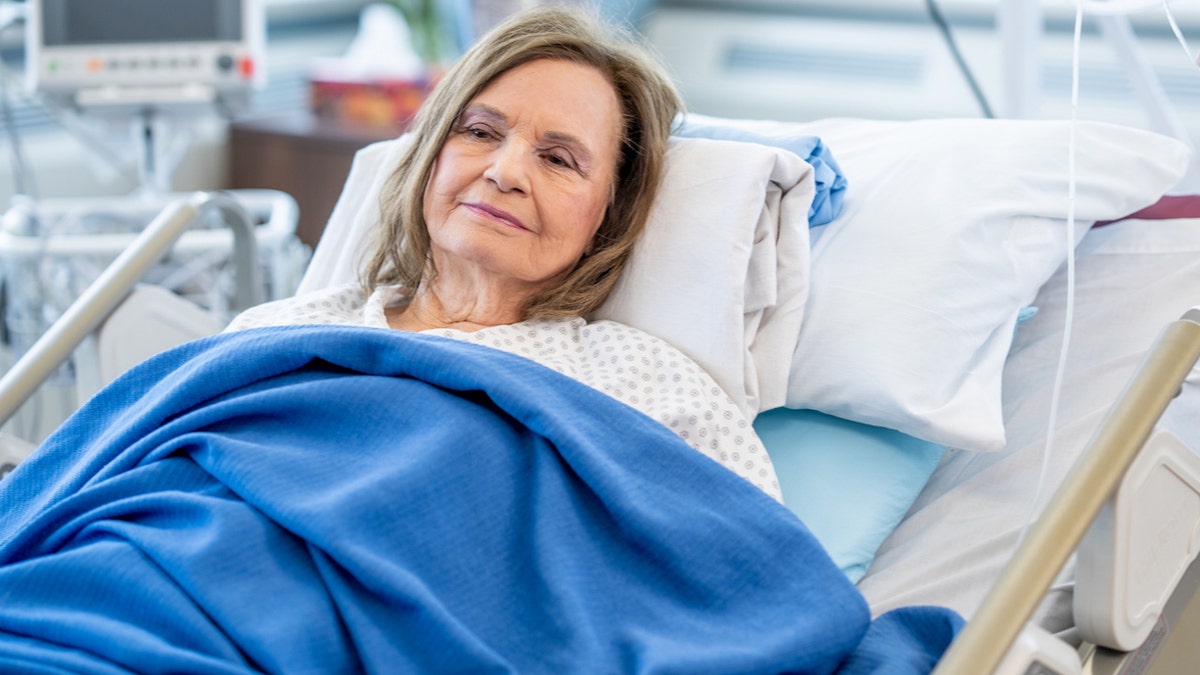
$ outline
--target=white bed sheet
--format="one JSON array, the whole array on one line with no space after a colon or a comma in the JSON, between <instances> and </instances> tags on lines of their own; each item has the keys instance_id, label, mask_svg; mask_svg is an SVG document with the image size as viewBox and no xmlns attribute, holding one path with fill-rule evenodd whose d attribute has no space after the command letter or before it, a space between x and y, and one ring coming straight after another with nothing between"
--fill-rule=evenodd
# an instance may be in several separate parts
<instances>
[{"instance_id":1,"label":"white bed sheet","mask_svg":"<svg viewBox=\"0 0 1200 675\"><path fill-rule=\"evenodd\" d=\"M876 614L901 605L933 604L951 607L969 619L1010 557L1023 526L1028 522L1041 474L1052 389L1060 351L1066 300L1066 266L1043 287L1036 301L1039 313L1019 327L1004 373L1004 416L1009 445L1000 453L949 451L902 523L883 544L860 587ZM1073 337L1062 390L1055 444L1037 505L1045 505L1162 329L1200 301L1200 219L1152 221L1125 221L1090 231L1078 249ZM1160 423L1195 449L1200 449L1200 372L1197 368ZM1072 627L1072 558L1034 616L1047 629L1057 633Z\"/></svg>"}]
</instances>

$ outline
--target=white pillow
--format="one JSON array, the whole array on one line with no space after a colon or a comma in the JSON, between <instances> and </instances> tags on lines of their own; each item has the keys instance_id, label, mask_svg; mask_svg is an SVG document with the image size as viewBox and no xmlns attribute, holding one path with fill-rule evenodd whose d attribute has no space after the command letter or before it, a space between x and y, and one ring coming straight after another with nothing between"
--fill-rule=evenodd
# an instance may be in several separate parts
<instances>
[{"instance_id":1,"label":"white pillow","mask_svg":"<svg viewBox=\"0 0 1200 675\"><path fill-rule=\"evenodd\" d=\"M845 119L790 126L822 136L848 179L844 214L820 232L813 247L809 303L790 370L787 405L890 428L942 445L984 451L1001 450L1005 443L1001 406L1001 375L1019 313L1066 258L1069 121L970 120L868 121ZM1150 132L1103 123L1079 121L1076 139L1076 237L1081 237L1093 221L1117 218L1153 203L1183 177L1189 154L1185 144ZM770 133L775 123L763 123L758 130Z\"/></svg>"},{"instance_id":2,"label":"white pillow","mask_svg":"<svg viewBox=\"0 0 1200 675\"><path fill-rule=\"evenodd\" d=\"M380 220L379 201L382 186L398 164L412 137L406 134L397 138L373 143L356 152L349 174L308 266L297 288L296 295L301 295L338 285L358 281L367 262L366 257Z\"/></svg>"},{"instance_id":3,"label":"white pillow","mask_svg":"<svg viewBox=\"0 0 1200 675\"><path fill-rule=\"evenodd\" d=\"M706 139L672 138L666 158L664 176L645 231L610 298L592 318L613 320L642 329L667 341L702 365L751 418L760 411L784 405L787 386L786 364L794 351L808 295L809 234L808 213L816 188L811 166L793 153L763 145Z\"/></svg>"}]
</instances>

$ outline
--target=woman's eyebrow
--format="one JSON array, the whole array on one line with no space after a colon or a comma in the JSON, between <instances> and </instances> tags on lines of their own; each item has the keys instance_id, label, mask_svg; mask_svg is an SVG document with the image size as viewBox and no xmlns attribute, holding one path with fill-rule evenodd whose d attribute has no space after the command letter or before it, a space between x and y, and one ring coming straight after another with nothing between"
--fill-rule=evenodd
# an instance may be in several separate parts
<instances>
[{"instance_id":1,"label":"woman's eyebrow","mask_svg":"<svg viewBox=\"0 0 1200 675\"><path fill-rule=\"evenodd\" d=\"M508 123L508 117L498 109L483 103L474 103L465 108L460 116L460 120L464 120L470 115L479 115L497 120L506 124Z\"/></svg>"},{"instance_id":2,"label":"woman's eyebrow","mask_svg":"<svg viewBox=\"0 0 1200 675\"><path fill-rule=\"evenodd\" d=\"M569 133L554 131L548 131L541 135L543 141L565 146L573 153L580 164L587 164L591 162L592 154L585 143L578 137ZM465 108L460 116L460 123L465 123L468 118L476 115L494 120L509 125L509 118L502 111L484 103L474 103Z\"/></svg>"}]
</instances>

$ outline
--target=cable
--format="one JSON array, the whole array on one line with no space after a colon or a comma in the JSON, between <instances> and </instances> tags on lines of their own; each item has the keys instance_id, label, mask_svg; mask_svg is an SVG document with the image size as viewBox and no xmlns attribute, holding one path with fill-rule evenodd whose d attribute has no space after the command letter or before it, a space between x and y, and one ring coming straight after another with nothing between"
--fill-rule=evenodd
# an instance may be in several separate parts
<instances>
[{"instance_id":1,"label":"cable","mask_svg":"<svg viewBox=\"0 0 1200 675\"><path fill-rule=\"evenodd\" d=\"M1048 474L1050 461L1053 455L1061 394L1069 352L1074 316L1075 295L1076 167L1076 141L1078 121L1079 80L1082 27L1084 13L1082 0L1077 0L1073 40L1071 100L1071 115L1069 123L1068 154L1068 201L1066 225L1066 244L1067 248L1066 275L1067 286L1064 314L1064 329L1052 391L1048 419L1046 441L1042 450L1040 473L1027 517L1018 537L1018 543L1023 541L1036 517Z\"/></svg>"},{"instance_id":2,"label":"cable","mask_svg":"<svg viewBox=\"0 0 1200 675\"><path fill-rule=\"evenodd\" d=\"M0 345L5 346L11 345L11 338L5 318L7 314L8 298L8 286L6 277L0 273Z\"/></svg>"},{"instance_id":3,"label":"cable","mask_svg":"<svg viewBox=\"0 0 1200 675\"><path fill-rule=\"evenodd\" d=\"M1127 2L1112 1L1099 3L1094 0L1076 0L1076 8L1072 54L1072 74L1068 152L1068 204L1066 228L1067 247L1066 276L1067 284L1064 317L1064 330L1050 404L1047 436L1041 460L1041 470L1027 518L1018 536L1018 543L1023 541L1038 512L1038 507L1049 471L1049 463L1053 455L1061 393L1072 332L1075 302L1076 176L1076 136L1078 120L1082 25L1085 11L1106 16L1115 16L1143 10L1152 5L1161 5L1176 37L1194 66L1198 64L1170 9L1169 0L1131 0Z\"/></svg>"},{"instance_id":4,"label":"cable","mask_svg":"<svg viewBox=\"0 0 1200 675\"><path fill-rule=\"evenodd\" d=\"M0 57L0 94L3 98L3 108L0 112L13 148L14 182L24 182L25 187L16 186L16 193L35 196L36 188L33 184L33 175L27 164L17 133L13 114L10 107L9 94L13 93L27 104L35 106L52 121L78 141L98 158L118 172L131 173L128 161L116 153L104 142L66 113L55 108L45 101L36 99L12 87L13 77L4 60ZM7 0L0 0L0 32L26 17L26 8L24 4ZM24 169L18 168L18 164L24 165Z\"/></svg>"},{"instance_id":5,"label":"cable","mask_svg":"<svg viewBox=\"0 0 1200 675\"><path fill-rule=\"evenodd\" d=\"M9 92L6 78L0 77L0 111L9 141L15 194L36 198L37 194L32 173L26 160L9 99Z\"/></svg>"},{"instance_id":6,"label":"cable","mask_svg":"<svg viewBox=\"0 0 1200 675\"><path fill-rule=\"evenodd\" d=\"M1165 12L1171 28L1177 40L1187 55L1190 62L1196 65L1200 65L1197 61L1197 55L1193 53L1191 48L1184 36L1170 8L1168 0L1161 0L1162 7Z\"/></svg>"},{"instance_id":7,"label":"cable","mask_svg":"<svg viewBox=\"0 0 1200 675\"><path fill-rule=\"evenodd\" d=\"M961 73L966 80L979 106L984 117L990 119L995 117L988 101L972 72L962 55L954 39L948 23L934 0L926 0L926 5L931 18L939 30Z\"/></svg>"},{"instance_id":8,"label":"cable","mask_svg":"<svg viewBox=\"0 0 1200 675\"><path fill-rule=\"evenodd\" d=\"M134 172L130 160L122 157L92 131L78 121L76 113L57 109L46 101L32 97L20 92L19 97L28 105L34 106L100 160L104 162L115 171L133 176ZM0 61L0 77L5 77L10 87L14 78L1 59Z\"/></svg>"},{"instance_id":9,"label":"cable","mask_svg":"<svg viewBox=\"0 0 1200 675\"><path fill-rule=\"evenodd\" d=\"M1078 12L1085 12L1090 15L1105 16L1114 16L1131 14L1154 8L1161 4L1162 0L1076 0Z\"/></svg>"},{"instance_id":10,"label":"cable","mask_svg":"<svg viewBox=\"0 0 1200 675\"><path fill-rule=\"evenodd\" d=\"M26 160L19 134L17 130L9 98L7 78L0 77L0 111L9 141L15 194L36 198L36 190L32 173ZM24 6L19 7L12 2L2 2L0 6L0 34L24 17Z\"/></svg>"}]
</instances>

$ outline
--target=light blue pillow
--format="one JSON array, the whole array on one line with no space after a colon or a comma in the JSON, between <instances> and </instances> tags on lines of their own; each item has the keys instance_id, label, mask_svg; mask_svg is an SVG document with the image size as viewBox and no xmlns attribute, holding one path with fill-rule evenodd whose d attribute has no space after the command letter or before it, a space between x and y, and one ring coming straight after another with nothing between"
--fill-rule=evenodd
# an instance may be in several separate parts
<instances>
[{"instance_id":1,"label":"light blue pillow","mask_svg":"<svg viewBox=\"0 0 1200 675\"><path fill-rule=\"evenodd\" d=\"M810 410L778 408L759 414L753 424L771 458L777 472L785 505L804 522L847 576L855 583L865 574L882 542L897 526L937 466L945 447L911 437L894 430L853 422Z\"/></svg>"}]
</instances>

